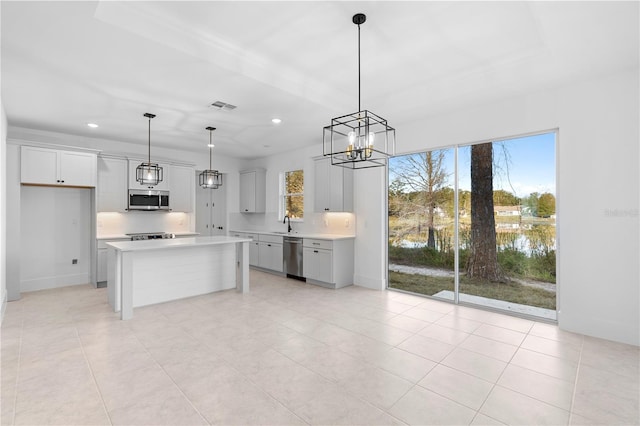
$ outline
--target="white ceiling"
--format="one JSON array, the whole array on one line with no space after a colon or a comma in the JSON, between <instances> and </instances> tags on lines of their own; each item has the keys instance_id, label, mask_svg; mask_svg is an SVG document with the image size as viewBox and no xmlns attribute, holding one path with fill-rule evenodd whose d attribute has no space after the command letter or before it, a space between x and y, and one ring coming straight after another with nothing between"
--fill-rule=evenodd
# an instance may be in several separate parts
<instances>
[{"instance_id":1,"label":"white ceiling","mask_svg":"<svg viewBox=\"0 0 640 426\"><path fill-rule=\"evenodd\" d=\"M441 112L458 109L638 66L639 2L329 2L154 1L140 2L17 2L1 1L1 43L2 99L10 125L147 145L147 112L158 115L151 123L151 144L206 153L209 135L204 127L215 126L216 153L242 158L254 158L314 144L320 148L322 129L333 117L357 111L357 27L350 21L353 13L365 12L368 21L362 25L362 107L388 119L398 130L398 143L402 144L402 123ZM238 106L234 111L219 111L207 107L217 100ZM101 125L97 130L86 127L89 121ZM279 126L270 122L274 116L284 120Z\"/></svg>"}]
</instances>

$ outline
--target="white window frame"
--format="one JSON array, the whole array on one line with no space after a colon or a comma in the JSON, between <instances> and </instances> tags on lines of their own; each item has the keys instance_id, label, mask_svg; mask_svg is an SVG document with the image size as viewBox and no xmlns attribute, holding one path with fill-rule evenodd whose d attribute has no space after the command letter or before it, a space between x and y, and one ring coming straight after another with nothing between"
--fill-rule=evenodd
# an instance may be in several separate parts
<instances>
[{"instance_id":1,"label":"white window frame","mask_svg":"<svg viewBox=\"0 0 640 426\"><path fill-rule=\"evenodd\" d=\"M303 185L303 193L285 193L286 185L286 174L292 172L301 171L303 175L303 183L304 181L304 169L296 169L294 170L289 170L280 172L279 177L279 199L278 203L279 207L279 217L282 218L286 215L286 196L303 196L303 205L304 203L304 182ZM290 222L304 222L304 216L301 218L290 218ZM303 216L304 214L304 208L303 210Z\"/></svg>"}]
</instances>

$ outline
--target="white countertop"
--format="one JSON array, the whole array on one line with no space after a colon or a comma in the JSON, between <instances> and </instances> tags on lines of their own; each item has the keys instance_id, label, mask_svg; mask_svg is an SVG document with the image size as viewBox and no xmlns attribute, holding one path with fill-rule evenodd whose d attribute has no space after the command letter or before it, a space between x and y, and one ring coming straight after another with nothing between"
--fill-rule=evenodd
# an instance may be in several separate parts
<instances>
[{"instance_id":1,"label":"white countertop","mask_svg":"<svg viewBox=\"0 0 640 426\"><path fill-rule=\"evenodd\" d=\"M235 229L228 232L237 232L249 234L258 234L280 236L288 236L302 238L329 240L333 241L335 240L354 239L355 235L332 234L314 233L296 233L298 232L285 233L278 231L265 231L245 230L241 230Z\"/></svg>"},{"instance_id":2,"label":"white countertop","mask_svg":"<svg viewBox=\"0 0 640 426\"><path fill-rule=\"evenodd\" d=\"M190 247L247 242L251 242L252 239L223 236L211 236L207 237L192 237L169 239L158 239L150 240L130 241L110 242L105 244L120 251L127 252L153 250L158 250L170 248Z\"/></svg>"},{"instance_id":3,"label":"white countertop","mask_svg":"<svg viewBox=\"0 0 640 426\"><path fill-rule=\"evenodd\" d=\"M110 240L125 239L130 240L131 236L130 235L122 234L102 234L96 237L97 240ZM191 232L175 232L177 233L173 233L176 237L191 236L195 236L193 237L200 235L199 233Z\"/></svg>"}]
</instances>

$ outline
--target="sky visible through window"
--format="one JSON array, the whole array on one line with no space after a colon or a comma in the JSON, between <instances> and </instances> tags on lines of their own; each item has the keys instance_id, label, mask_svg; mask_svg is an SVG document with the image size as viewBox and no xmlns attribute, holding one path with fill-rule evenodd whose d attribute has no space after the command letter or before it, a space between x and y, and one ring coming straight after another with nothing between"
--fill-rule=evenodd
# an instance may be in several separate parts
<instances>
[{"instance_id":1,"label":"sky visible through window","mask_svg":"<svg viewBox=\"0 0 640 426\"><path fill-rule=\"evenodd\" d=\"M556 155L555 144L556 132L546 133L494 142L494 163L496 167L494 171L494 190L505 190L519 197L525 197L534 192L541 193L547 192L556 195L555 179ZM470 191L470 146L459 146L459 185L462 190ZM444 165L448 176L448 182L445 186L454 187L454 148L445 149ZM400 157L390 158L390 183L395 177L393 172Z\"/></svg>"}]
</instances>

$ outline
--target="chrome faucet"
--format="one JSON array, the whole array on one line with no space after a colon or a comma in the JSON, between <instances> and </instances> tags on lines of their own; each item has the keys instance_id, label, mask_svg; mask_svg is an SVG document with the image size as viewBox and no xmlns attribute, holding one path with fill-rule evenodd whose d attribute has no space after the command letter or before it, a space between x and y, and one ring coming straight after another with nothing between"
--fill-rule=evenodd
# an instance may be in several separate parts
<instances>
[{"instance_id":1,"label":"chrome faucet","mask_svg":"<svg viewBox=\"0 0 640 426\"><path fill-rule=\"evenodd\" d=\"M290 224L290 219L289 215L285 215L283 220L283 224L287 222L288 219L288 229L287 231L288 233L292 231L292 228Z\"/></svg>"}]
</instances>

